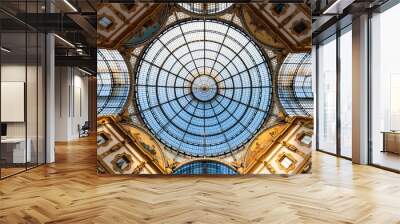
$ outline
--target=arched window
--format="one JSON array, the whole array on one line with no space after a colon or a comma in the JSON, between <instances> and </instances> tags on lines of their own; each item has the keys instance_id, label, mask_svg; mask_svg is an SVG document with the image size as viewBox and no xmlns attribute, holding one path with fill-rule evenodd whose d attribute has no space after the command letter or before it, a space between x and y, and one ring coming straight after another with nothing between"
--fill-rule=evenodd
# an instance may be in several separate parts
<instances>
[{"instance_id":1,"label":"arched window","mask_svg":"<svg viewBox=\"0 0 400 224\"><path fill-rule=\"evenodd\" d=\"M182 22L170 27L153 40L143 54L136 75L136 99L140 114L150 130L159 140L172 149L184 154L194 156L217 156L229 153L237 149L253 138L264 122L268 114L271 102L272 95L270 72L264 56L256 43L237 27L217 20L191 20Z\"/></svg>"},{"instance_id":2,"label":"arched window","mask_svg":"<svg viewBox=\"0 0 400 224\"><path fill-rule=\"evenodd\" d=\"M121 112L126 102L129 93L130 85L129 72L124 60L117 50L97 49L97 115L115 115Z\"/></svg>"},{"instance_id":3,"label":"arched window","mask_svg":"<svg viewBox=\"0 0 400 224\"><path fill-rule=\"evenodd\" d=\"M313 98L312 87L311 64L311 57L310 53L290 53L285 59L279 71L277 87L278 87L278 93L279 99L286 113L293 116L297 115L302 116L313 116Z\"/></svg>"},{"instance_id":4,"label":"arched window","mask_svg":"<svg viewBox=\"0 0 400 224\"><path fill-rule=\"evenodd\" d=\"M200 174L237 174L237 172L230 167L222 163L210 160L200 160L202 161L197 161L189 163L183 165L173 172L173 174L187 175Z\"/></svg>"}]
</instances>

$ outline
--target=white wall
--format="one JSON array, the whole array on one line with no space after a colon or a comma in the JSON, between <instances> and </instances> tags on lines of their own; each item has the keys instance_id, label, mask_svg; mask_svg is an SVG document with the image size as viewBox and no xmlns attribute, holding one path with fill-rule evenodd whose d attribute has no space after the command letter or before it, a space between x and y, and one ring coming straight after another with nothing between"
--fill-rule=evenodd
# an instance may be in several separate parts
<instances>
[{"instance_id":1,"label":"white wall","mask_svg":"<svg viewBox=\"0 0 400 224\"><path fill-rule=\"evenodd\" d=\"M26 83L26 107L22 108L23 112L26 110L27 120L23 122L7 122L7 138L25 138L25 134L29 140L30 138L30 145L32 153L32 162L36 162L37 158L39 163L44 163L44 151L45 145L44 138L45 132L44 127L45 123L44 118L44 79L41 67L39 67L22 64L13 63L15 64L2 64L1 69L1 82L22 82ZM9 108L1 108L1 110L9 110ZM6 95L1 97L7 97Z\"/></svg>"},{"instance_id":2,"label":"white wall","mask_svg":"<svg viewBox=\"0 0 400 224\"><path fill-rule=\"evenodd\" d=\"M1 81L8 82L26 82L25 78L26 74L26 68L28 73L29 74L36 73L36 67L31 66L25 67L25 65L11 64L5 64L0 68L2 69L1 74ZM8 137L25 137L25 122L12 122L7 124L7 133ZM32 88L27 88L27 106L34 107L36 108L36 89ZM32 114L33 113L27 113L28 122L33 121L36 123L37 116L36 113ZM36 86L36 80L31 80L28 75L29 86ZM28 128L35 126L32 124L28 124ZM33 101L35 105L28 105L32 103ZM2 110L7 110L7 108L2 108ZM36 125L34 128L36 129Z\"/></svg>"},{"instance_id":3,"label":"white wall","mask_svg":"<svg viewBox=\"0 0 400 224\"><path fill-rule=\"evenodd\" d=\"M46 113L46 152L46 163L50 163L55 162L55 39L53 34L50 33L46 35L46 78L45 83L46 81L46 109L45 107ZM50 3L50 1L46 2L48 8L52 11L54 9Z\"/></svg>"},{"instance_id":4,"label":"white wall","mask_svg":"<svg viewBox=\"0 0 400 224\"><path fill-rule=\"evenodd\" d=\"M12 81L16 81L25 82L25 69L26 69L25 65L21 65L15 64L13 65L2 65L1 70L1 81L5 81L9 82ZM25 137L25 123L21 122L16 122L18 123L7 123L7 137ZM1 108L2 110L6 110L6 108Z\"/></svg>"},{"instance_id":5,"label":"white wall","mask_svg":"<svg viewBox=\"0 0 400 224\"><path fill-rule=\"evenodd\" d=\"M67 141L79 138L78 125L83 125L88 119L88 78L76 68L68 67L56 67L56 80L55 87L56 85L55 98L55 139L57 141Z\"/></svg>"}]
</instances>

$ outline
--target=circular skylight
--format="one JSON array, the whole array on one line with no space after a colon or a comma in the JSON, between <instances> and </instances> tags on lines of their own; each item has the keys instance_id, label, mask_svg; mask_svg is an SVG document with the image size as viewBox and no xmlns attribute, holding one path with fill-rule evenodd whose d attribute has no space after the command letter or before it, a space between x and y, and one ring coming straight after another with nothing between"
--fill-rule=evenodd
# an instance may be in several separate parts
<instances>
[{"instance_id":1,"label":"circular skylight","mask_svg":"<svg viewBox=\"0 0 400 224\"><path fill-rule=\"evenodd\" d=\"M257 132L265 121L270 107L271 97L271 84L270 73L264 57L259 47L246 34L236 27L217 20L191 20L182 22L168 28L148 45L142 57L136 75L136 99L142 118L155 137L172 149L191 156L217 156L231 152L239 148L251 139Z\"/></svg>"},{"instance_id":2,"label":"circular skylight","mask_svg":"<svg viewBox=\"0 0 400 224\"><path fill-rule=\"evenodd\" d=\"M217 83L213 77L206 75L201 75L199 76L198 76L193 80L191 88L192 94L196 99L203 102L212 100L217 94L218 90Z\"/></svg>"},{"instance_id":3,"label":"circular skylight","mask_svg":"<svg viewBox=\"0 0 400 224\"><path fill-rule=\"evenodd\" d=\"M213 14L221 12L233 5L233 3L179 3L180 6L193 13L200 14Z\"/></svg>"}]
</instances>

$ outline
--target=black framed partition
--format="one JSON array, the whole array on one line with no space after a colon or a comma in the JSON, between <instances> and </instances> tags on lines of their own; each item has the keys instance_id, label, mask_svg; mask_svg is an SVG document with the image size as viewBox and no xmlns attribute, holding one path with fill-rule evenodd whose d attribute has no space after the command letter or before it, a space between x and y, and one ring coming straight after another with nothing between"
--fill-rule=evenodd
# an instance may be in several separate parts
<instances>
[{"instance_id":1,"label":"black framed partition","mask_svg":"<svg viewBox=\"0 0 400 224\"><path fill-rule=\"evenodd\" d=\"M367 164L395 172L400 172L400 102L397 98L400 94L400 66L398 59L400 33L395 28L400 18L400 3L395 0L390 0L378 7L367 9L355 17L349 15L341 19L335 24L325 30L315 38L317 61L317 87L318 91L317 100L317 150L354 161L363 164ZM337 88L328 88L324 83L327 71L333 73L329 76L330 82ZM329 99L329 103L324 103L325 98ZM353 127L352 122L361 122L357 124ZM353 105L359 107L353 111ZM327 123L327 115L331 116ZM358 135L353 139L352 134ZM331 92L331 98L327 97ZM330 52L330 56L326 51Z\"/></svg>"},{"instance_id":2,"label":"black framed partition","mask_svg":"<svg viewBox=\"0 0 400 224\"><path fill-rule=\"evenodd\" d=\"M396 28L400 19L400 5L398 1L389 1L369 13L369 90L369 108L368 112L369 128L369 148L368 159L369 164L381 168L400 173L400 102L398 98L400 94L400 65L398 59L398 53L400 50L400 46L398 42L400 34Z\"/></svg>"},{"instance_id":3,"label":"black framed partition","mask_svg":"<svg viewBox=\"0 0 400 224\"><path fill-rule=\"evenodd\" d=\"M10 1L6 0L0 2L0 45L1 49L0 60L0 103L1 140L0 149L0 178L2 179L38 166L45 163L46 159L46 70L46 34L23 22L27 20L28 13L37 13L45 11L46 0L41 1L37 0L33 1ZM34 19L39 17L31 17Z\"/></svg>"},{"instance_id":4,"label":"black framed partition","mask_svg":"<svg viewBox=\"0 0 400 224\"><path fill-rule=\"evenodd\" d=\"M329 30L321 35L316 46L316 81L317 89L316 122L317 129L316 146L317 150L323 152L351 160L352 154L352 139L351 135L352 131L352 84L351 86L352 78L352 30L351 19L345 18L342 27L334 26Z\"/></svg>"}]
</instances>

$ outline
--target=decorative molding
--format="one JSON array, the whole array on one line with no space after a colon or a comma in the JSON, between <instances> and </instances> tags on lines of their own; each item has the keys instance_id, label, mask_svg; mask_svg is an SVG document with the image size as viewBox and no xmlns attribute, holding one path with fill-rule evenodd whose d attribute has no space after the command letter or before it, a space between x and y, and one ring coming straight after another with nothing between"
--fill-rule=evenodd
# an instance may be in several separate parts
<instances>
[{"instance_id":1,"label":"decorative molding","mask_svg":"<svg viewBox=\"0 0 400 224\"><path fill-rule=\"evenodd\" d=\"M97 28L101 30L106 30L104 31L110 32L115 29L116 25L117 25L114 18L112 16L108 15L107 15L103 13L103 14L98 15L97 18ZM104 18L106 18L111 21L111 24L108 26L104 26L99 22Z\"/></svg>"},{"instance_id":2,"label":"decorative molding","mask_svg":"<svg viewBox=\"0 0 400 224\"><path fill-rule=\"evenodd\" d=\"M311 147L312 141L312 140L308 143L304 143L302 140L303 138L307 136L311 138L312 138L313 134L312 132L306 132L304 131L302 132L298 134L297 133L296 140L298 143L299 144L304 146Z\"/></svg>"},{"instance_id":3,"label":"decorative molding","mask_svg":"<svg viewBox=\"0 0 400 224\"><path fill-rule=\"evenodd\" d=\"M277 17L280 17L287 13L289 6L288 4L282 3L279 3L275 4L271 4L270 9L273 15ZM283 10L279 12L278 11L278 10Z\"/></svg>"},{"instance_id":4,"label":"decorative molding","mask_svg":"<svg viewBox=\"0 0 400 224\"><path fill-rule=\"evenodd\" d=\"M100 145L100 147L102 146L106 146L110 143L108 142L111 142L111 138L110 134L107 133L103 131L99 131L101 132L97 132L97 144L98 148ZM104 142L103 143L99 143L99 140L98 139L100 135L104 140ZM104 136L101 136L102 135Z\"/></svg>"},{"instance_id":5,"label":"decorative molding","mask_svg":"<svg viewBox=\"0 0 400 224\"><path fill-rule=\"evenodd\" d=\"M293 34L299 36L303 36L310 32L311 28L311 24L309 24L309 22L302 18L303 19L298 20L293 22L290 29L292 33ZM302 30L300 32L295 29L300 29L295 27L297 27L298 26L305 26L300 28L302 28Z\"/></svg>"},{"instance_id":6,"label":"decorative molding","mask_svg":"<svg viewBox=\"0 0 400 224\"><path fill-rule=\"evenodd\" d=\"M284 171L288 174L296 168L296 165L297 161L290 153L282 152L278 155L278 157L275 161L278 165L280 169ZM284 164L281 163L286 159L290 160L291 164L287 167L286 168Z\"/></svg>"},{"instance_id":7,"label":"decorative molding","mask_svg":"<svg viewBox=\"0 0 400 224\"><path fill-rule=\"evenodd\" d=\"M122 174L125 170L126 171L130 169L133 163L133 161L131 155L128 154L124 152L125 153L120 154L117 154L111 162L113 169L113 170L118 172ZM127 164L125 165L127 166L123 167L124 164L121 164L121 159L123 163L124 162Z\"/></svg>"},{"instance_id":8,"label":"decorative molding","mask_svg":"<svg viewBox=\"0 0 400 224\"><path fill-rule=\"evenodd\" d=\"M140 173L143 169L145 167L146 163L145 161L142 161L139 165L135 167L132 173L133 174L140 174Z\"/></svg>"}]
</instances>

